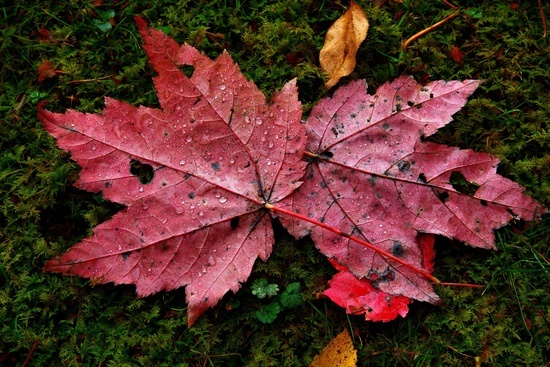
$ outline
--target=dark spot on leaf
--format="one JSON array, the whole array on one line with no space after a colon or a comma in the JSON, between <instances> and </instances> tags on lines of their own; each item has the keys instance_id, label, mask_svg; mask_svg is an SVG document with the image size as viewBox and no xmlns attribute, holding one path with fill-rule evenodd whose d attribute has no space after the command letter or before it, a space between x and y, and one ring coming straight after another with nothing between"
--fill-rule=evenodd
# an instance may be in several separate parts
<instances>
[{"instance_id":1,"label":"dark spot on leaf","mask_svg":"<svg viewBox=\"0 0 550 367\"><path fill-rule=\"evenodd\" d=\"M125 261L127 260L131 253L132 252L123 252L121 255L123 260Z\"/></svg>"},{"instance_id":2,"label":"dark spot on leaf","mask_svg":"<svg viewBox=\"0 0 550 367\"><path fill-rule=\"evenodd\" d=\"M383 123L381 126L383 129L388 130L391 128L391 127L392 126L387 123Z\"/></svg>"},{"instance_id":3,"label":"dark spot on leaf","mask_svg":"<svg viewBox=\"0 0 550 367\"><path fill-rule=\"evenodd\" d=\"M108 188L112 185L111 184L109 181L106 181L104 184L105 187Z\"/></svg>"},{"instance_id":4,"label":"dark spot on leaf","mask_svg":"<svg viewBox=\"0 0 550 367\"><path fill-rule=\"evenodd\" d=\"M333 127L331 130L335 136L338 136L338 130L337 132L336 128Z\"/></svg>"},{"instance_id":5,"label":"dark spot on leaf","mask_svg":"<svg viewBox=\"0 0 550 367\"><path fill-rule=\"evenodd\" d=\"M137 160L133 159L130 162L130 173L135 176L139 179L140 183L145 184L150 183L153 179L154 175L154 171L152 165L142 163Z\"/></svg>"},{"instance_id":6,"label":"dark spot on leaf","mask_svg":"<svg viewBox=\"0 0 550 367\"><path fill-rule=\"evenodd\" d=\"M356 119L356 115L357 114L354 113L350 114L350 118L354 119L355 117Z\"/></svg>"},{"instance_id":7,"label":"dark spot on leaf","mask_svg":"<svg viewBox=\"0 0 550 367\"><path fill-rule=\"evenodd\" d=\"M434 98L434 97L433 93L430 93L430 98Z\"/></svg>"},{"instance_id":8,"label":"dark spot on leaf","mask_svg":"<svg viewBox=\"0 0 550 367\"><path fill-rule=\"evenodd\" d=\"M247 163L244 167L244 168L248 168L251 164L250 160L248 163L247 161Z\"/></svg>"},{"instance_id":9,"label":"dark spot on leaf","mask_svg":"<svg viewBox=\"0 0 550 367\"><path fill-rule=\"evenodd\" d=\"M376 183L377 177L375 176L371 176L367 179L370 184L370 185L374 187Z\"/></svg>"},{"instance_id":10,"label":"dark spot on leaf","mask_svg":"<svg viewBox=\"0 0 550 367\"><path fill-rule=\"evenodd\" d=\"M403 255L404 254L404 250L402 244L398 241L394 241L393 247L392 250L393 255L399 257Z\"/></svg>"},{"instance_id":11,"label":"dark spot on leaf","mask_svg":"<svg viewBox=\"0 0 550 367\"><path fill-rule=\"evenodd\" d=\"M397 102L401 102L402 101L402 97L400 95L396 95L395 98L395 99Z\"/></svg>"},{"instance_id":12,"label":"dark spot on leaf","mask_svg":"<svg viewBox=\"0 0 550 367\"><path fill-rule=\"evenodd\" d=\"M481 200L480 203L481 205L485 207L489 205L488 204L485 200Z\"/></svg>"},{"instance_id":13,"label":"dark spot on leaf","mask_svg":"<svg viewBox=\"0 0 550 367\"><path fill-rule=\"evenodd\" d=\"M401 111L402 107L403 106L399 103L400 104L396 104L395 108L396 112L397 112Z\"/></svg>"},{"instance_id":14,"label":"dark spot on leaf","mask_svg":"<svg viewBox=\"0 0 550 367\"><path fill-rule=\"evenodd\" d=\"M230 220L230 226L232 230L236 230L238 226L240 221L240 217L235 217Z\"/></svg>"},{"instance_id":15,"label":"dark spot on leaf","mask_svg":"<svg viewBox=\"0 0 550 367\"><path fill-rule=\"evenodd\" d=\"M219 162L215 162L211 164L211 166L214 171L218 171L220 170L220 166Z\"/></svg>"},{"instance_id":16,"label":"dark spot on leaf","mask_svg":"<svg viewBox=\"0 0 550 367\"><path fill-rule=\"evenodd\" d=\"M367 310L367 312L371 312L374 310L370 307L368 307Z\"/></svg>"},{"instance_id":17,"label":"dark spot on leaf","mask_svg":"<svg viewBox=\"0 0 550 367\"><path fill-rule=\"evenodd\" d=\"M329 151L323 151L325 152L321 153L321 156L327 158L331 158L333 157L333 153Z\"/></svg>"},{"instance_id":18,"label":"dark spot on leaf","mask_svg":"<svg viewBox=\"0 0 550 367\"><path fill-rule=\"evenodd\" d=\"M181 71L189 78L191 78L193 74L195 69L194 66L190 65L184 65L179 67L180 71Z\"/></svg>"},{"instance_id":19,"label":"dark spot on leaf","mask_svg":"<svg viewBox=\"0 0 550 367\"><path fill-rule=\"evenodd\" d=\"M320 184L321 187L324 188L326 187L326 185L324 181L321 181Z\"/></svg>"},{"instance_id":20,"label":"dark spot on leaf","mask_svg":"<svg viewBox=\"0 0 550 367\"><path fill-rule=\"evenodd\" d=\"M475 183L468 182L465 177L461 172L457 171L453 171L450 176L450 183L455 190L461 193L465 194L469 196L473 196L479 187L479 185Z\"/></svg>"},{"instance_id":21,"label":"dark spot on leaf","mask_svg":"<svg viewBox=\"0 0 550 367\"><path fill-rule=\"evenodd\" d=\"M445 203L449 198L449 194L445 191L441 192L435 191L436 194L439 200L443 203Z\"/></svg>"},{"instance_id":22,"label":"dark spot on leaf","mask_svg":"<svg viewBox=\"0 0 550 367\"><path fill-rule=\"evenodd\" d=\"M413 101L408 101L407 104L410 108L411 107L415 104Z\"/></svg>"},{"instance_id":23,"label":"dark spot on leaf","mask_svg":"<svg viewBox=\"0 0 550 367\"><path fill-rule=\"evenodd\" d=\"M195 193L194 192L190 192L188 195L188 196L190 199L194 199L195 197Z\"/></svg>"},{"instance_id":24,"label":"dark spot on leaf","mask_svg":"<svg viewBox=\"0 0 550 367\"><path fill-rule=\"evenodd\" d=\"M403 173L408 171L409 170L411 165L410 164L408 161L402 161L397 164L399 171Z\"/></svg>"},{"instance_id":25,"label":"dark spot on leaf","mask_svg":"<svg viewBox=\"0 0 550 367\"><path fill-rule=\"evenodd\" d=\"M427 182L426 176L422 173L420 173L418 177L417 182L420 182L426 184L424 183L428 183Z\"/></svg>"}]
</instances>

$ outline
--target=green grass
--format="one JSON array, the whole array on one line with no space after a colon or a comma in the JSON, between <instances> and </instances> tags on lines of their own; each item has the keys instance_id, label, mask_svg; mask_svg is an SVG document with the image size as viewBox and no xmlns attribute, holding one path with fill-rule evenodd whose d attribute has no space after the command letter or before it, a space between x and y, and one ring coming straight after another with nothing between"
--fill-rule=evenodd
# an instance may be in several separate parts
<instances>
[{"instance_id":1,"label":"green grass","mask_svg":"<svg viewBox=\"0 0 550 367\"><path fill-rule=\"evenodd\" d=\"M485 289L437 288L447 307L439 308L415 302L406 318L383 324L365 322L361 317L349 316L329 301L316 297L334 272L308 239L296 242L279 229L274 253L267 263L258 262L247 284L235 295L229 294L188 330L183 289L136 300L133 286L91 285L90 281L41 272L44 263L91 233L91 228L116 213L121 207L72 187L79 169L42 128L36 116L38 100L48 101L48 109L59 111L71 108L89 112L100 112L106 95L137 105L159 106L152 83L153 70L148 64L132 17L139 14L180 42L188 42L213 58L226 48L244 72L269 96L291 79L297 78L306 111L326 93L317 59L327 28L344 11L339 2L294 0L140 1L111 1L94 2L74 0L54 2L21 1L0 8L0 116L0 366L254 366L307 366L328 341L343 329L349 327L359 354L359 366L475 366L477 357L483 366L543 366L550 363L550 215L537 223L514 223L496 232L498 252L478 250L444 239L438 239L436 277L449 282L464 281L487 285ZM356 70L342 82L365 77L371 91L386 81L407 72L420 80L477 78L486 80L463 110L455 115L455 121L431 138L437 142L492 153L502 161L498 171L525 186L530 195L550 207L550 40L542 37L543 29L537 2L520 2L516 10L510 1L460 1L460 16L414 42L405 52L399 49L402 41L453 12L443 2L406 0L377 7L370 1L357 1L369 15L371 26L367 40L360 48ZM260 323L256 312L273 301L256 297L251 291L254 280L263 278L283 291L292 283L300 283L302 304L281 310L272 324ZM46 60L51 62L58 75L38 83L36 70ZM449 56L453 45L465 53L463 63L455 63ZM550 17L550 6L545 2L544 11Z\"/></svg>"}]
</instances>

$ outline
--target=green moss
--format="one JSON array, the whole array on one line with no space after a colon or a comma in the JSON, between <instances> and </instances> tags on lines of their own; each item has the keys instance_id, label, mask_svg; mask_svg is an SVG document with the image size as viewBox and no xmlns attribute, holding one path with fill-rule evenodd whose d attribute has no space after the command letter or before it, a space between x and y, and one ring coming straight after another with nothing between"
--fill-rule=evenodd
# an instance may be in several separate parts
<instances>
[{"instance_id":1,"label":"green moss","mask_svg":"<svg viewBox=\"0 0 550 367\"><path fill-rule=\"evenodd\" d=\"M136 300L133 286L92 285L86 280L41 272L44 263L91 233L91 228L116 213L120 207L72 187L79 169L42 128L35 114L40 98L53 110L73 108L88 112L100 111L105 96L149 106L158 105L151 77L155 75L143 52L132 16L139 14L180 42L188 42L213 58L226 48L247 75L269 96L293 78L297 78L306 111L326 93L317 57L329 25L344 11L336 1L258 0L182 1L90 1L57 2L19 1L0 10L0 80L2 84L0 103L0 366L21 365L29 357L28 366L307 366L316 354L343 328L350 328L363 366L474 366L476 356L483 365L544 365L550 362L550 308L549 217L526 227L520 222L497 231L499 252L476 250L439 238L436 276L447 281L464 281L487 285L484 290L441 287L437 290L448 306L441 308L414 303L407 318L385 324L367 323L360 317L349 317L329 301L316 298L334 271L308 240L296 242L279 229L274 253L267 263L257 262L250 279L236 295L228 294L218 305L204 315L188 330L183 289ZM368 14L371 25L368 38L360 48L356 70L344 82L365 77L371 91L389 79L408 72L420 80L483 78L485 82L451 124L429 139L439 142L494 154L502 161L498 171L526 187L530 195L550 206L550 70L548 38L542 38L542 25L537 2L519 2L516 10L506 1L461 1L461 15L402 50L400 42L453 12L442 2L408 0L378 7L371 2L358 1ZM255 314L266 303L252 294L251 284L261 277L284 290L297 282L303 302L280 312L272 324L263 325ZM47 59L59 73L39 84L36 69ZM462 63L453 62L449 52L456 45L465 55ZM112 29L97 27L109 21ZM543 4L548 18L550 5Z\"/></svg>"}]
</instances>

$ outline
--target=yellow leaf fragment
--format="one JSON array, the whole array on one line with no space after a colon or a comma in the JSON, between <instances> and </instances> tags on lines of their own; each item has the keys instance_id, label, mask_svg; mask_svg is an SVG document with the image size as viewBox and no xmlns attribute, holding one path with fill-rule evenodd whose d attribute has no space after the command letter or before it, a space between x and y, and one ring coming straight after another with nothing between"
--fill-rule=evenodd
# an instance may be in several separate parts
<instances>
[{"instance_id":1,"label":"yellow leaf fragment","mask_svg":"<svg viewBox=\"0 0 550 367\"><path fill-rule=\"evenodd\" d=\"M320 52L320 62L322 69L328 74L329 79L325 84L327 88L331 88L339 81L341 77L349 75L355 67L356 63L356 54L360 45L366 37L369 26L368 19L362 8L352 0L348 9L340 18L333 23L327 32L324 45Z\"/></svg>"},{"instance_id":2,"label":"yellow leaf fragment","mask_svg":"<svg viewBox=\"0 0 550 367\"><path fill-rule=\"evenodd\" d=\"M356 367L357 359L357 352L354 347L350 336L347 330L345 330L332 340L329 343L314 359L310 366L311 367Z\"/></svg>"}]
</instances>

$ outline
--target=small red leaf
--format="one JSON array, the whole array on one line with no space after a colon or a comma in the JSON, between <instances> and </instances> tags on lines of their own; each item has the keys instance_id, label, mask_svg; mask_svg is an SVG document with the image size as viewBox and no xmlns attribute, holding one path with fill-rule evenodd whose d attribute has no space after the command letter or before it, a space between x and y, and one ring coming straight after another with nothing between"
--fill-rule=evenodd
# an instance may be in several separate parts
<instances>
[{"instance_id":1,"label":"small red leaf","mask_svg":"<svg viewBox=\"0 0 550 367\"><path fill-rule=\"evenodd\" d=\"M346 309L346 313L357 315L364 314L366 320L387 322L393 320L398 316L405 317L408 312L408 305L411 301L407 297L390 295L382 291L378 290L367 280L363 279L359 280L345 267L333 261L331 262L339 272L329 281L329 288L322 293L329 297L333 302Z\"/></svg>"},{"instance_id":2,"label":"small red leaf","mask_svg":"<svg viewBox=\"0 0 550 367\"><path fill-rule=\"evenodd\" d=\"M464 54L457 46L453 46L451 49L450 54L453 61L459 64L462 64L463 62Z\"/></svg>"},{"instance_id":3,"label":"small red leaf","mask_svg":"<svg viewBox=\"0 0 550 367\"><path fill-rule=\"evenodd\" d=\"M54 77L56 75L56 71L50 61L46 60L38 66L37 70L38 78L38 82L42 82L47 79Z\"/></svg>"}]
</instances>

